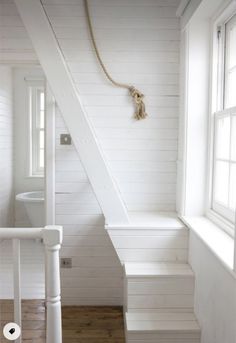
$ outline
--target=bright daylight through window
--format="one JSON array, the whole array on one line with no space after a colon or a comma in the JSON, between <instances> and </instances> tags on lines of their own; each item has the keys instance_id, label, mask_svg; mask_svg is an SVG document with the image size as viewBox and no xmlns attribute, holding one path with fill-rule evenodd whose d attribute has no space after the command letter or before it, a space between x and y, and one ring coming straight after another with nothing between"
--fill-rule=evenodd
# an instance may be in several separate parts
<instances>
[{"instance_id":1,"label":"bright daylight through window","mask_svg":"<svg viewBox=\"0 0 236 343\"><path fill-rule=\"evenodd\" d=\"M236 197L236 14L223 25L218 28L218 79L217 102L217 110L215 114L214 144L213 163L212 192L212 210L232 223L235 221Z\"/></svg>"},{"instance_id":2,"label":"bright daylight through window","mask_svg":"<svg viewBox=\"0 0 236 343\"><path fill-rule=\"evenodd\" d=\"M35 177L40 177L44 176L44 154L45 120L45 97L44 90L43 86L35 85L30 85L29 88L29 104L30 112L29 110L30 116L30 161L29 166L30 176Z\"/></svg>"}]
</instances>

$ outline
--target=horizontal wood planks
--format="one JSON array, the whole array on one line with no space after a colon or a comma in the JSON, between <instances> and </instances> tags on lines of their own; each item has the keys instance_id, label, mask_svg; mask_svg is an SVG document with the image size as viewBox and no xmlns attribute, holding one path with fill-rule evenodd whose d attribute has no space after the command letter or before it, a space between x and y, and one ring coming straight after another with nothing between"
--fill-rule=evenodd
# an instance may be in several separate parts
<instances>
[{"instance_id":1,"label":"horizontal wood planks","mask_svg":"<svg viewBox=\"0 0 236 343\"><path fill-rule=\"evenodd\" d=\"M133 106L125 90L113 88L107 81L98 66L89 37L84 13L82 0L43 0L43 4L87 113L96 131L96 134L129 211L175 211L176 166L178 135L179 21L175 16L175 11L178 5L178 0L158 0L134 1L128 0L110 1L106 0L90 1L91 13L99 48L107 66L114 77L121 81L134 83L145 95L149 119L136 123L132 118ZM62 294L64 303L91 304L122 304L121 278L122 273L117 256L103 228L104 222L101 210L74 146L61 146L59 142L60 134L69 132L58 112L56 123L56 223L64 225L64 241L61 256L72 257L73 269L62 271ZM5 58L16 60L16 55L30 61L34 55L12 0L0 0L5 15L4 30ZM187 260L187 250L184 246L186 237L177 238L179 246L158 249L155 242L150 249L145 237L145 246L141 246L141 240L137 236L131 250L116 237L117 251L122 260L134 261ZM83 285L82 293L87 292L83 297L75 291L78 284ZM103 287L108 289L109 297L103 298ZM162 243L167 239L163 236Z\"/></svg>"},{"instance_id":2,"label":"horizontal wood planks","mask_svg":"<svg viewBox=\"0 0 236 343\"><path fill-rule=\"evenodd\" d=\"M42 243L38 242L34 240L21 240L21 294L23 299L41 299L45 297L45 285L44 278L45 274L44 267L44 251ZM0 293L0 299L9 299L13 298L13 273L12 242L9 240L3 240L0 244L0 278L1 282Z\"/></svg>"},{"instance_id":3,"label":"horizontal wood planks","mask_svg":"<svg viewBox=\"0 0 236 343\"><path fill-rule=\"evenodd\" d=\"M41 2L25 0L15 0L15 3L30 36L49 84L51 88L56 101L63 115L66 124L69 130L76 148L80 155L82 162L103 212L107 222L112 223L128 223L128 219L127 210L105 160L104 155L98 142L93 128L87 116L75 87L73 80L65 63L63 56L63 52L61 51L49 21Z\"/></svg>"},{"instance_id":4,"label":"horizontal wood planks","mask_svg":"<svg viewBox=\"0 0 236 343\"><path fill-rule=\"evenodd\" d=\"M43 300L22 300L22 322L23 342L32 343L30 342L44 343L46 342L45 333L46 322L45 309L45 304ZM14 309L12 300L0 300L0 321L1 325L0 339L2 343L6 343L10 341L5 339L4 340L2 333L2 329L5 324L9 322L14 322Z\"/></svg>"},{"instance_id":5,"label":"horizontal wood planks","mask_svg":"<svg viewBox=\"0 0 236 343\"><path fill-rule=\"evenodd\" d=\"M95 57L88 32L82 0L44 0L43 4L72 76L80 94L88 115L96 130L97 135L129 211L152 211L175 210L176 167L178 126L179 30L179 21L175 16L178 0L143 1L139 0L131 1L90 1L91 13L99 48L106 64L112 75L119 80L135 84L145 95L149 118L141 122L134 122L132 118L133 106L125 90L115 88L109 84L102 73ZM0 0L1 31L0 38L0 61L4 63L37 62L32 45L13 1ZM58 190L63 192L63 187Z\"/></svg>"},{"instance_id":6,"label":"horizontal wood planks","mask_svg":"<svg viewBox=\"0 0 236 343\"><path fill-rule=\"evenodd\" d=\"M68 133L67 129L61 116L58 110L56 112L56 193L55 197L56 201L56 223L64 225L64 237L61 252L61 257L72 257L72 269L61 269L62 295L62 303L68 305L121 305L123 302L122 285L122 269L118 258L107 233L104 227L104 219L101 209L90 185L78 154L73 146L64 146L59 144L60 133Z\"/></svg>"},{"instance_id":7,"label":"horizontal wood planks","mask_svg":"<svg viewBox=\"0 0 236 343\"><path fill-rule=\"evenodd\" d=\"M144 92L149 117L146 121L136 122L132 119L133 105L125 90L115 88L105 79L94 54L89 35L82 1L44 0L43 4L66 61L68 67L81 96L81 100L93 125L110 167L129 211L175 211L175 203L178 115L179 33L179 23L175 13L178 4L176 0L162 1L109 1L90 2L92 20L99 49L108 69L115 79L134 84ZM58 153L58 160L75 160L75 153L69 148ZM83 183L85 175L79 175L77 191L82 191ZM56 128L63 130L63 124L59 117ZM59 191L63 192L65 186L61 183ZM73 191L73 180L68 188ZM66 177L60 174L60 179ZM72 174L72 180L77 177Z\"/></svg>"},{"instance_id":8,"label":"horizontal wood planks","mask_svg":"<svg viewBox=\"0 0 236 343\"><path fill-rule=\"evenodd\" d=\"M0 0L0 63L5 64L18 64L22 63L31 64L38 64L38 60L27 32L17 11L14 1L10 0L8 1L4 0Z\"/></svg>"},{"instance_id":9,"label":"horizontal wood planks","mask_svg":"<svg viewBox=\"0 0 236 343\"><path fill-rule=\"evenodd\" d=\"M125 263L126 287L125 293L126 295L126 303L127 311L142 311L157 310L161 311L162 309L169 310L167 309L186 310L193 309L194 291L194 279L192 271L187 264L153 263Z\"/></svg>"},{"instance_id":10,"label":"horizontal wood planks","mask_svg":"<svg viewBox=\"0 0 236 343\"><path fill-rule=\"evenodd\" d=\"M162 262L166 261L171 262L177 262L179 261L186 262L188 253L188 230L182 226L182 224L170 216L152 216L150 211L148 216L143 213L143 220L140 212L139 215L138 213L136 227L134 223L129 227L124 227L106 226L107 230L118 255L122 263L126 262Z\"/></svg>"},{"instance_id":11,"label":"horizontal wood planks","mask_svg":"<svg viewBox=\"0 0 236 343\"><path fill-rule=\"evenodd\" d=\"M78 342L83 343L124 343L124 329L122 308L118 307L62 307L63 343L74 343ZM32 343L30 342L41 343L45 343L45 310L44 301L40 300L24 300L22 304L23 316L23 342ZM0 300L0 308L1 328L8 322L13 320L13 302L9 300ZM0 337L2 343L8 342L2 337L2 331L1 329Z\"/></svg>"},{"instance_id":12,"label":"horizontal wood planks","mask_svg":"<svg viewBox=\"0 0 236 343\"><path fill-rule=\"evenodd\" d=\"M125 303L126 313L125 319L126 323L126 337L127 343L143 342L177 343L175 342L188 343L199 343L201 336L200 328L196 318L193 312L194 290L194 275L189 265L184 263L139 263L124 263L124 270L125 280L124 284L126 299Z\"/></svg>"}]
</instances>

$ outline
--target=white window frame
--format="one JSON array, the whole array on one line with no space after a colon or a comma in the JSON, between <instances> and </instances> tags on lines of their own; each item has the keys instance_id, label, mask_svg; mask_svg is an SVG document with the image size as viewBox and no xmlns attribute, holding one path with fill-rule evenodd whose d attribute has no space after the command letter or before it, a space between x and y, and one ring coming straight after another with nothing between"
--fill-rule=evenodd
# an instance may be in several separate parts
<instances>
[{"instance_id":1,"label":"white window frame","mask_svg":"<svg viewBox=\"0 0 236 343\"><path fill-rule=\"evenodd\" d=\"M209 166L208 185L209 192L208 193L206 215L229 234L234 236L235 214L229 211L224 207L214 202L213 190L214 174L214 166L216 162L215 150L216 146L215 133L216 135L216 126L218 118L225 116L229 116L231 119L236 113L236 107L224 109L224 86L225 70L224 66L225 62L224 60L225 54L225 28L226 24L236 13L236 9L235 2L231 2L212 22L213 49L211 59L213 65L211 81L212 89L212 96L210 110L209 141L210 149L208 165ZM220 34L220 39L217 35Z\"/></svg>"},{"instance_id":2,"label":"white window frame","mask_svg":"<svg viewBox=\"0 0 236 343\"><path fill-rule=\"evenodd\" d=\"M45 135L45 119L44 122L44 129L40 128L40 106L39 93L43 91L45 95L44 81L39 80L37 81L31 81L27 82L28 84L28 89L29 111L29 152L28 171L29 177L39 177L43 178L45 171L44 172L45 167L40 167L39 159L40 157L40 132L44 130L44 137ZM45 150L45 143L44 148ZM44 110L45 112L45 107ZM44 158L45 160L45 155Z\"/></svg>"}]
</instances>

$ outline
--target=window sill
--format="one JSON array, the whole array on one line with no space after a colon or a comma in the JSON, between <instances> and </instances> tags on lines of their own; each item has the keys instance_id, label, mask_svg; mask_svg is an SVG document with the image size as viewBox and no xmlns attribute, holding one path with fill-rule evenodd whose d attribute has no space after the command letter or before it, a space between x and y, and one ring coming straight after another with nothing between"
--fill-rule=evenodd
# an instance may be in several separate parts
<instances>
[{"instance_id":1,"label":"window sill","mask_svg":"<svg viewBox=\"0 0 236 343\"><path fill-rule=\"evenodd\" d=\"M29 175L25 177L28 179L44 179L44 176L40 175Z\"/></svg>"},{"instance_id":2,"label":"window sill","mask_svg":"<svg viewBox=\"0 0 236 343\"><path fill-rule=\"evenodd\" d=\"M211 221L205 217L185 217L179 217L185 224L189 228L197 235L208 248L217 258L222 264L230 273L236 279L236 274L233 269L234 267L234 239L225 232L215 224Z\"/></svg>"}]
</instances>

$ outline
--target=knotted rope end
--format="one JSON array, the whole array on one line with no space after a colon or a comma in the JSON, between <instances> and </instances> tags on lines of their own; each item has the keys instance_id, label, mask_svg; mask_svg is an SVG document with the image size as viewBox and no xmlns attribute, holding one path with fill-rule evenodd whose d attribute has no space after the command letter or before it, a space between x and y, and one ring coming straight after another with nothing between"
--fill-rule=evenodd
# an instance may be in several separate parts
<instances>
[{"instance_id":1,"label":"knotted rope end","mask_svg":"<svg viewBox=\"0 0 236 343\"><path fill-rule=\"evenodd\" d=\"M132 86L129 88L130 92L130 93L133 98L135 104L136 110L134 116L134 117L136 120L140 120L145 119L148 115L146 112L145 107L144 100L143 102L144 95L138 90L134 87Z\"/></svg>"}]
</instances>

